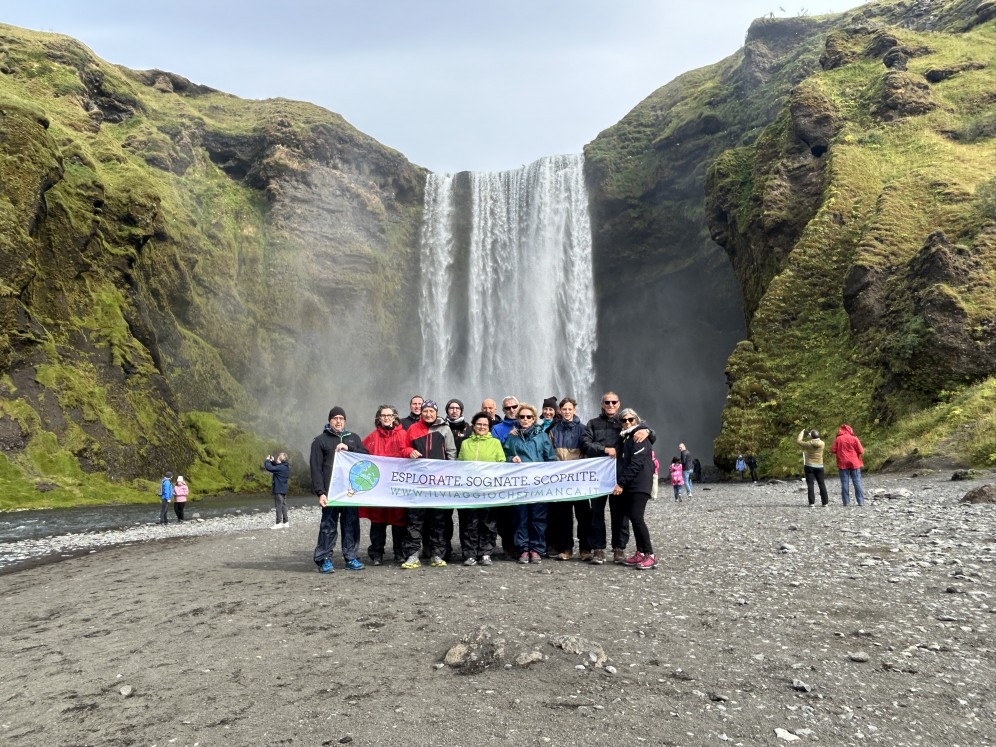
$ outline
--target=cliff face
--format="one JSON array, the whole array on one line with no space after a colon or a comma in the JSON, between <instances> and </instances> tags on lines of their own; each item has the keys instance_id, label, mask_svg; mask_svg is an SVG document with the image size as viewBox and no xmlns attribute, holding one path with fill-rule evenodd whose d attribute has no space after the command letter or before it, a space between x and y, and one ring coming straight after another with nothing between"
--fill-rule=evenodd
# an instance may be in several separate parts
<instances>
[{"instance_id":1,"label":"cliff face","mask_svg":"<svg viewBox=\"0 0 996 747\"><path fill-rule=\"evenodd\" d=\"M243 489L259 483L247 452L264 448L252 432L288 441L319 430L334 397L346 402L357 389L356 370L374 371L373 389L389 390L404 362L417 355L415 317L398 289L417 272L416 246L424 172L321 108L290 101L243 101L160 71L135 72L111 66L71 39L0 26L0 310L0 481L6 494L27 499L38 485L65 492L73 501L99 490L106 501L123 479L155 476L164 470L186 471L205 489Z\"/></svg>"},{"instance_id":2,"label":"cliff face","mask_svg":"<svg viewBox=\"0 0 996 747\"><path fill-rule=\"evenodd\" d=\"M839 17L822 41L818 68L794 85L777 115L752 144L725 152L712 165L707 178L707 216L712 234L727 250L744 291L749 331L726 367L730 385L723 428L716 442L717 461L728 468L741 450L760 450L772 471L789 474L797 469L795 434L804 426L835 433L838 424L848 422L876 446L868 460L874 467L891 461L984 464L996 463L996 443L990 426L996 357L995 306L990 289L996 277L996 212L985 200L996 156L994 43L996 38L990 3L893 3L879 3Z\"/></svg>"},{"instance_id":3,"label":"cliff face","mask_svg":"<svg viewBox=\"0 0 996 747\"><path fill-rule=\"evenodd\" d=\"M879 447L870 464L913 454L974 463L996 462L996 444L978 418L993 390L992 305L987 294L994 278L991 222L983 206L993 155L993 2L884 0L832 17L756 20L741 51L713 66L685 74L659 90L585 148L594 213L597 286L600 304L598 369L602 386L616 388L627 402L638 403L665 433L664 453L677 439L696 441L699 454L713 441L716 465L730 470L738 452L756 452L767 474L797 472L795 435L803 425L831 432L848 421ZM623 294L644 311L637 315L611 302ZM726 356L726 387L717 375Z\"/></svg>"}]
</instances>

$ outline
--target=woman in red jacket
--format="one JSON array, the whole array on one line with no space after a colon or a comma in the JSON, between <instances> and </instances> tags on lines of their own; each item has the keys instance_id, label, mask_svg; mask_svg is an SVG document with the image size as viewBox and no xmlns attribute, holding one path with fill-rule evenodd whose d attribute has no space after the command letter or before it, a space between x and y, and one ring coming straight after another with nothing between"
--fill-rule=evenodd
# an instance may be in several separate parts
<instances>
[{"instance_id":1,"label":"woman in red jacket","mask_svg":"<svg viewBox=\"0 0 996 747\"><path fill-rule=\"evenodd\" d=\"M863 448L859 439L855 436L852 428L847 424L842 424L839 429L834 443L831 448L831 452L835 454L841 485L843 506L848 506L850 497L849 482L853 481L856 501L859 506L864 506L864 495L862 486L861 475Z\"/></svg>"},{"instance_id":2,"label":"woman in red jacket","mask_svg":"<svg viewBox=\"0 0 996 747\"><path fill-rule=\"evenodd\" d=\"M359 517L371 520L368 554L373 566L382 566L386 543L387 526L392 525L392 541L395 560L399 562L404 559L402 555L402 544L405 536L406 516L406 508L359 507ZM401 458L408 458L411 448L411 441L401 422L396 409L390 405L381 405L377 411L374 430L362 442L371 455Z\"/></svg>"}]
</instances>

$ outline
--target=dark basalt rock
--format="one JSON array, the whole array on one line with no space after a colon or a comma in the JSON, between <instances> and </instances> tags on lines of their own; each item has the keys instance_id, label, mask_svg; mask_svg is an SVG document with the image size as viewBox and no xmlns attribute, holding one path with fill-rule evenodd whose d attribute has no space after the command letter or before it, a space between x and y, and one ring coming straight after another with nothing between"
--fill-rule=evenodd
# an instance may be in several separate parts
<instances>
[{"instance_id":1,"label":"dark basalt rock","mask_svg":"<svg viewBox=\"0 0 996 747\"><path fill-rule=\"evenodd\" d=\"M876 116L887 121L892 121L907 117L922 115L935 109L937 105L931 99L929 85L920 79L902 71L891 71L885 74L882 83L882 91L878 104L873 111Z\"/></svg>"}]
</instances>

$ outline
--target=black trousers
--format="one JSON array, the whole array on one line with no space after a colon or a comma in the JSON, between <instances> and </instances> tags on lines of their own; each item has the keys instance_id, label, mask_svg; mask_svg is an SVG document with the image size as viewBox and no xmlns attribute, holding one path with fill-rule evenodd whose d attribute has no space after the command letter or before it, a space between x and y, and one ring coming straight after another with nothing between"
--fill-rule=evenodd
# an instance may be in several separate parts
<instances>
[{"instance_id":1,"label":"black trousers","mask_svg":"<svg viewBox=\"0 0 996 747\"><path fill-rule=\"evenodd\" d=\"M184 510L186 503L185 501L180 502L174 501L174 511L178 521L184 521Z\"/></svg>"},{"instance_id":2,"label":"black trousers","mask_svg":"<svg viewBox=\"0 0 996 747\"><path fill-rule=\"evenodd\" d=\"M388 524L371 522L370 529L370 545L368 549L368 554L371 559L378 557L382 559L385 553ZM391 525L393 552L396 560L405 560L403 548L406 534L406 526Z\"/></svg>"},{"instance_id":3,"label":"black trousers","mask_svg":"<svg viewBox=\"0 0 996 747\"><path fill-rule=\"evenodd\" d=\"M403 549L405 558L413 555L418 556L424 543L429 550L429 554L441 557L445 554L444 539L444 531L445 517L442 513L451 509L438 510L434 509L418 509L408 508L407 513L407 523Z\"/></svg>"},{"instance_id":4,"label":"black trousers","mask_svg":"<svg viewBox=\"0 0 996 747\"><path fill-rule=\"evenodd\" d=\"M459 509L459 535L461 548L464 559L471 557L478 558L484 555L490 555L494 552L497 534L496 520L492 515L493 509L483 508L479 509Z\"/></svg>"},{"instance_id":5,"label":"black trousers","mask_svg":"<svg viewBox=\"0 0 996 747\"><path fill-rule=\"evenodd\" d=\"M624 491L620 497L624 499L626 514L630 521L637 551L650 555L654 553L650 537L649 530L645 521L645 512L647 504L650 499L650 495L646 493Z\"/></svg>"},{"instance_id":6,"label":"black trousers","mask_svg":"<svg viewBox=\"0 0 996 747\"><path fill-rule=\"evenodd\" d=\"M517 525L517 514L514 506L500 506L491 508L492 516L496 522L497 533L501 538L502 547L506 556L514 558L518 557L517 549L515 546L515 533Z\"/></svg>"},{"instance_id":7,"label":"black trousers","mask_svg":"<svg viewBox=\"0 0 996 747\"><path fill-rule=\"evenodd\" d=\"M828 505L828 495L825 483L824 474L824 468L804 465L804 469L807 488L808 501L810 505L815 505L815 499L814 482L818 484L822 503L824 506Z\"/></svg>"},{"instance_id":8,"label":"black trousers","mask_svg":"<svg viewBox=\"0 0 996 747\"><path fill-rule=\"evenodd\" d=\"M568 502L553 502L549 504L548 517L547 540L549 546L558 552L572 552L574 548L574 520L577 519L577 532L578 546L581 552L591 551L590 535L591 527L591 503L587 500Z\"/></svg>"},{"instance_id":9,"label":"black trousers","mask_svg":"<svg viewBox=\"0 0 996 747\"><path fill-rule=\"evenodd\" d=\"M610 513L612 549L625 549L628 543L630 532L629 520L626 515L625 506L621 496L602 496L591 500L591 516L589 537L592 550L606 550L606 541L605 506L608 501Z\"/></svg>"}]
</instances>

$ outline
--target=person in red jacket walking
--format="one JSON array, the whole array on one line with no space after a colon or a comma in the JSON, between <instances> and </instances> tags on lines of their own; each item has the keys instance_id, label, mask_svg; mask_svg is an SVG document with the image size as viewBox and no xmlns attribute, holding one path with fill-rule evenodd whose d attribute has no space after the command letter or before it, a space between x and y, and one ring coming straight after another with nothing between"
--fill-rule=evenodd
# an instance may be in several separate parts
<instances>
[{"instance_id":1,"label":"person in red jacket walking","mask_svg":"<svg viewBox=\"0 0 996 747\"><path fill-rule=\"evenodd\" d=\"M843 423L839 428L835 441L831 448L831 452L835 455L841 484L841 492L843 505L848 507L850 498L849 482L853 482L856 501L859 506L864 506L864 495L862 486L861 475L863 448L860 441L855 435L851 426Z\"/></svg>"}]
</instances>

